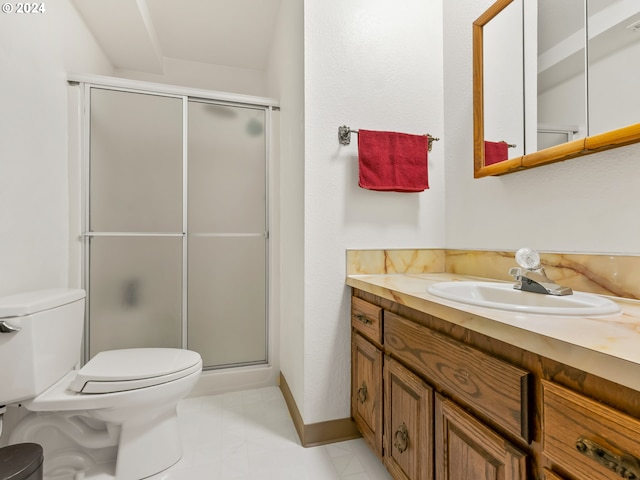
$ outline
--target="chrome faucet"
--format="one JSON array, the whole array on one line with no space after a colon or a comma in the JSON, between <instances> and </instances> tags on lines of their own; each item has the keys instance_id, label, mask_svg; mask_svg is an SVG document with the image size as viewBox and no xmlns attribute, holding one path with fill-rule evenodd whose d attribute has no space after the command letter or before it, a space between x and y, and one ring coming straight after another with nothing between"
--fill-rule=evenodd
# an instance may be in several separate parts
<instances>
[{"instance_id":1,"label":"chrome faucet","mask_svg":"<svg viewBox=\"0 0 640 480\"><path fill-rule=\"evenodd\" d=\"M558 285L546 276L545 269L541 266L539 254L535 250L527 248L522 248L516 252L516 260L521 268L515 267L510 269L509 274L513 276L517 282L514 286L514 289L537 293L555 295L570 295L574 293L571 288Z\"/></svg>"}]
</instances>

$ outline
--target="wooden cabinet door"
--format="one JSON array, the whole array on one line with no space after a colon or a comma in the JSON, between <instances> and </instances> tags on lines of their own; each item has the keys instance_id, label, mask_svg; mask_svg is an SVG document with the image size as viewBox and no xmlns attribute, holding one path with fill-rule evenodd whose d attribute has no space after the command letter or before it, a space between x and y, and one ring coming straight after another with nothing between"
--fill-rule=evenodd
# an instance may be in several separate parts
<instances>
[{"instance_id":1,"label":"wooden cabinet door","mask_svg":"<svg viewBox=\"0 0 640 480\"><path fill-rule=\"evenodd\" d=\"M354 332L352 336L352 370L351 403L352 416L363 437L367 441L378 457L382 459L383 439L382 419L383 411L382 406L383 394L382 389L383 353L360 335Z\"/></svg>"},{"instance_id":2,"label":"wooden cabinet door","mask_svg":"<svg viewBox=\"0 0 640 480\"><path fill-rule=\"evenodd\" d=\"M433 462L432 458L433 444L433 391L417 376L389 357L384 357L384 397L385 439L384 462L391 475L397 480L423 480L432 479L433 473Z\"/></svg>"},{"instance_id":3,"label":"wooden cabinet door","mask_svg":"<svg viewBox=\"0 0 640 480\"><path fill-rule=\"evenodd\" d=\"M526 480L526 455L450 400L436 394L435 407L435 458L436 480Z\"/></svg>"}]
</instances>

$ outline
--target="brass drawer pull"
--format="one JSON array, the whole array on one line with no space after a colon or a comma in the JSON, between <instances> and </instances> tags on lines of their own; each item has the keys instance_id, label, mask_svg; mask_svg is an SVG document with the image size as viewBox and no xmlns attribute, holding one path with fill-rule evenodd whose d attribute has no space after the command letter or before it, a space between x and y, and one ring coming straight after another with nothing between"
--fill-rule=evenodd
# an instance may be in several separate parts
<instances>
[{"instance_id":1,"label":"brass drawer pull","mask_svg":"<svg viewBox=\"0 0 640 480\"><path fill-rule=\"evenodd\" d=\"M394 445L400 453L402 453L407 450L408 446L409 437L407 428L405 423L403 422L396 431L394 435Z\"/></svg>"},{"instance_id":2,"label":"brass drawer pull","mask_svg":"<svg viewBox=\"0 0 640 480\"><path fill-rule=\"evenodd\" d=\"M373 322L365 315L367 314L359 313L355 313L354 316L355 319L360 321L361 322L366 325L371 325Z\"/></svg>"},{"instance_id":3,"label":"brass drawer pull","mask_svg":"<svg viewBox=\"0 0 640 480\"><path fill-rule=\"evenodd\" d=\"M357 398L360 403L363 404L367 401L368 397L368 393L366 383L363 382L361 387L357 390Z\"/></svg>"},{"instance_id":4,"label":"brass drawer pull","mask_svg":"<svg viewBox=\"0 0 640 480\"><path fill-rule=\"evenodd\" d=\"M636 458L630 455L626 454L619 455L612 452L592 441L581 436L576 442L575 446L578 451L584 455L596 461L608 469L616 473L622 478L626 480L640 480L640 461Z\"/></svg>"}]
</instances>

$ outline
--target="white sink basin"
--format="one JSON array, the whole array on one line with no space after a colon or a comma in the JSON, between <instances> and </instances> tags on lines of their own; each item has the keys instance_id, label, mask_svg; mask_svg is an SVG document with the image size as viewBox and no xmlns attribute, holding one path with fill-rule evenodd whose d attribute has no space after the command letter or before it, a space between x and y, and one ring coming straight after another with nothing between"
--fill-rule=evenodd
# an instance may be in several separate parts
<instances>
[{"instance_id":1,"label":"white sink basin","mask_svg":"<svg viewBox=\"0 0 640 480\"><path fill-rule=\"evenodd\" d=\"M601 296L580 292L575 292L571 295L557 296L521 291L513 288L513 284L492 282L464 281L452 281L433 284L428 288L428 292L439 297L467 304L491 308L528 313L555 315L586 316L616 314L620 312L619 306L610 300Z\"/></svg>"}]
</instances>

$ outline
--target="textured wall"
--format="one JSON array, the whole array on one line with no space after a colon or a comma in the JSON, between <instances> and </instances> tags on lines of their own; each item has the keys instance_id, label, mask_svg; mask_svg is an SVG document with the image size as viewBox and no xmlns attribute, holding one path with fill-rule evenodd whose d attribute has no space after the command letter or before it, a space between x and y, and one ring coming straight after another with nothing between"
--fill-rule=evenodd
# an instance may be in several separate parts
<instances>
[{"instance_id":1,"label":"textured wall","mask_svg":"<svg viewBox=\"0 0 640 480\"><path fill-rule=\"evenodd\" d=\"M438 246L444 242L444 141L436 142L429 158L430 189L422 193L405 194L362 190L357 185L357 137L353 135L351 146L341 146L336 138L339 125L347 125L355 129L390 130L411 133L430 133L438 138L444 135L442 120L442 0L359 0L347 2L336 0L306 0L305 5L305 224L304 398L302 410L305 424L349 416L350 357L349 292L344 284L345 270L344 251L348 248L397 248L423 245Z\"/></svg>"},{"instance_id":2,"label":"textured wall","mask_svg":"<svg viewBox=\"0 0 640 480\"><path fill-rule=\"evenodd\" d=\"M0 76L0 103L2 110L0 117L0 296L30 289L62 287L78 280L69 271L69 264L77 262L69 256L70 204L69 151L77 146L69 144L69 109L66 77L68 72L112 74L112 67L68 0L61 0L41 14L0 14L0 60L3 72Z\"/></svg>"},{"instance_id":3,"label":"textured wall","mask_svg":"<svg viewBox=\"0 0 640 480\"><path fill-rule=\"evenodd\" d=\"M471 23L494 1L490 0L458 0L444 3L445 107L446 154L446 209L447 223L446 248L453 249L515 250L525 245L539 250L569 252L634 253L640 252L640 222L635 221L640 203L640 191L637 187L637 179L640 172L640 145L623 147L618 149L495 178L473 179L472 120L472 86Z\"/></svg>"},{"instance_id":4,"label":"textured wall","mask_svg":"<svg viewBox=\"0 0 640 480\"><path fill-rule=\"evenodd\" d=\"M279 114L280 124L278 140L280 155L275 158L272 173L272 233L270 239L274 262L272 266L272 279L275 275L280 279L272 284L273 296L278 299L272 311L271 323L272 333L278 339L275 354L279 351L278 357L272 360L284 375L299 408L303 408L304 388L304 144L304 76L303 4L298 0L282 0L276 34L272 48L268 72L269 95L280 100L281 110ZM279 328L279 332L273 332L274 327Z\"/></svg>"},{"instance_id":5,"label":"textured wall","mask_svg":"<svg viewBox=\"0 0 640 480\"><path fill-rule=\"evenodd\" d=\"M136 80L161 83L218 91L230 92L248 95L261 96L267 96L265 72L258 70L238 68L219 65L208 64L165 57L163 61L164 74L158 74L120 69L115 72L117 76Z\"/></svg>"}]
</instances>

